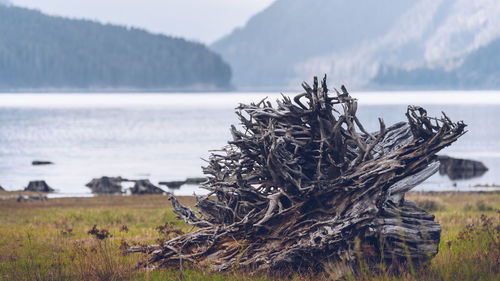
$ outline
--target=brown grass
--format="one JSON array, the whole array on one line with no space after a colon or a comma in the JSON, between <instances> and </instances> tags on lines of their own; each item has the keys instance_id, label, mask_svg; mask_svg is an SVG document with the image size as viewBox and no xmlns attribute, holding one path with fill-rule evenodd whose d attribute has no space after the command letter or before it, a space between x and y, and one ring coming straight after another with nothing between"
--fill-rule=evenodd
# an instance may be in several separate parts
<instances>
[{"instance_id":1,"label":"brown grass","mask_svg":"<svg viewBox=\"0 0 500 281\"><path fill-rule=\"evenodd\" d=\"M156 270L152 271L136 268L137 263L145 259L141 254L123 255L121 251L131 245L153 244L192 229L176 219L166 196L102 196L90 198L71 198L51 199L46 202L17 203L14 199L0 200L0 280L176 280L180 272L169 270ZM424 193L412 192L407 197L435 214L443 229L439 253L427 267L397 276L384 272L377 273L366 271L360 275L348 277L354 280L500 280L500 213L500 193ZM267 277L253 277L243 273L217 274L187 269L183 272L184 280L273 280ZM318 280L331 280L341 270L333 268L329 274L313 277ZM193 206L195 202L193 196L179 197L183 204ZM296 276L294 280L303 280L311 276Z\"/></svg>"}]
</instances>

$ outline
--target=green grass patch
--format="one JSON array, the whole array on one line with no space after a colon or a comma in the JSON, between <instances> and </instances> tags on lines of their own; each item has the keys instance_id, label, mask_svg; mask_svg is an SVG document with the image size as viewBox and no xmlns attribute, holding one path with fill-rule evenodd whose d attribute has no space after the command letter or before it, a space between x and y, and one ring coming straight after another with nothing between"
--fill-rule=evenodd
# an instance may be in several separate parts
<instances>
[{"instance_id":1,"label":"green grass patch","mask_svg":"<svg viewBox=\"0 0 500 281\"><path fill-rule=\"evenodd\" d=\"M167 269L150 270L135 266L146 258L143 254L123 254L122 250L127 245L137 245L152 244L178 234L178 230L188 231L192 228L176 219L165 196L125 197L109 197L53 199L46 202L18 203L13 200L0 200L0 280L178 280L182 276L183 280L276 280L265 276L252 276L247 273L211 273L206 270L194 270L185 268L181 274L178 270ZM407 197L434 214L443 228L439 253L427 266L395 276L383 271L372 272L366 266L360 276L348 275L348 279L357 280L500 280L500 194L454 193L424 194L412 193ZM325 273L312 278L318 280L332 280L344 269L333 266ZM95 224L95 231L107 231L109 235L101 239L95 234L88 234ZM183 204L194 205L193 197L182 198ZM311 276L295 276L293 280L311 279Z\"/></svg>"}]
</instances>

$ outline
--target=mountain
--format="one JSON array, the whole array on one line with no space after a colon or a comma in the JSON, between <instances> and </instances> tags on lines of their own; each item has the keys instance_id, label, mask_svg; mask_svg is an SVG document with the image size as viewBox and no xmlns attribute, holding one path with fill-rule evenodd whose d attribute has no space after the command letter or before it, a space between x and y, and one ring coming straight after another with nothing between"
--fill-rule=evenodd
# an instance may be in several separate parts
<instances>
[{"instance_id":1,"label":"mountain","mask_svg":"<svg viewBox=\"0 0 500 281\"><path fill-rule=\"evenodd\" d=\"M17 7L0 5L0 87L1 91L46 90L86 90L95 91L108 90L112 91L121 90L161 91L178 90L203 90L226 89L230 87L231 71L229 66L215 53L202 44L190 42L183 39L148 33L143 30L112 25L107 25L85 20L78 20L49 16L36 11Z\"/></svg>"},{"instance_id":2,"label":"mountain","mask_svg":"<svg viewBox=\"0 0 500 281\"><path fill-rule=\"evenodd\" d=\"M265 10L251 18L246 25L214 43L211 47L223 56L225 60L229 62L233 70L233 81L239 88L280 88L289 84L291 79L297 76L295 67L307 60L318 55L341 51L354 48L362 42L367 42L381 36L394 25L400 14L413 5L414 0L380 0L376 1L366 0L361 1L333 0L277 0Z\"/></svg>"},{"instance_id":3,"label":"mountain","mask_svg":"<svg viewBox=\"0 0 500 281\"><path fill-rule=\"evenodd\" d=\"M221 54L232 66L235 85L242 88L265 89L280 89L292 87L308 77L326 73L339 84L344 83L352 89L392 88L390 79L382 78L383 73L398 73L414 71L412 75L416 75L423 69L443 70L450 73L459 69L469 55L500 37L500 0L414 0L392 1L352 0L277 0L273 5L250 19L246 26L237 30L213 44L212 48ZM415 85L434 87L423 75Z\"/></svg>"},{"instance_id":4,"label":"mountain","mask_svg":"<svg viewBox=\"0 0 500 281\"><path fill-rule=\"evenodd\" d=\"M393 88L398 89L402 88L443 89L500 89L500 53L500 39L497 39L489 44L469 53L457 67L450 69L443 67L432 67L426 66L408 70L402 68L387 66L383 66L372 81L374 87Z\"/></svg>"}]
</instances>

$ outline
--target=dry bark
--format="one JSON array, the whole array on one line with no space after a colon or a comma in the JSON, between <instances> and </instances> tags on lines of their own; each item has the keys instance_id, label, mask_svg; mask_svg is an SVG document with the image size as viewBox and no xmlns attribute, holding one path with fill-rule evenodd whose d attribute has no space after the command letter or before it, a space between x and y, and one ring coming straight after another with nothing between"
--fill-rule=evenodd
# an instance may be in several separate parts
<instances>
[{"instance_id":1,"label":"dry bark","mask_svg":"<svg viewBox=\"0 0 500 281\"><path fill-rule=\"evenodd\" d=\"M312 87L303 82L304 92L291 99L284 96L277 103L277 108L265 100L248 105L242 104L236 109L242 125L242 130L231 127L233 138L225 148L212 154L204 171L209 180L201 186L211 192L208 196L197 197L198 213L181 205L174 197L170 197L176 213L188 223L199 228L195 230L156 246L133 248L129 251L146 251L150 253L147 263L162 267L178 267L182 262L220 272L234 269L281 274L304 271L321 272L328 267L340 265L356 271L360 258L372 266L383 262L388 265L403 264L411 259L413 265L429 260L437 253L441 229L434 217L404 198L405 193L435 173L440 168L435 154L465 133L463 122L453 123L445 114L440 118L430 118L422 107L409 106L406 113L407 120L388 127L379 118L380 130L374 133L367 132L356 116L357 100L351 97L343 85L334 97L329 94L325 77L320 84L315 76Z\"/></svg>"}]
</instances>

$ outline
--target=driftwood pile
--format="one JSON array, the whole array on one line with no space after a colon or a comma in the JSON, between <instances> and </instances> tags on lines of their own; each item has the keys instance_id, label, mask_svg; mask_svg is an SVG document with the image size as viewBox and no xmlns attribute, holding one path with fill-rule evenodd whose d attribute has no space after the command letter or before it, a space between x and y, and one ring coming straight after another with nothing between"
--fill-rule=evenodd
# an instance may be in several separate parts
<instances>
[{"instance_id":1,"label":"driftwood pile","mask_svg":"<svg viewBox=\"0 0 500 281\"><path fill-rule=\"evenodd\" d=\"M176 213L188 223L199 228L157 246L131 248L130 251L149 252L149 260L144 264L165 267L178 267L183 264L219 271L236 269L277 274L286 274L300 272L319 272L332 267L355 271L361 260L371 266L383 263L390 267L399 268L411 261L414 266L431 258L437 253L441 229L434 217L404 198L405 193L438 171L439 167L435 154L458 139L464 132L464 122L453 123L445 114L440 118L430 118L422 107L409 106L406 113L407 122L401 122L388 127L379 118L380 130L369 134L356 116L357 100L351 97L344 86L335 96L329 95L325 77L320 85L315 77L312 87L303 82L305 92L292 98L283 96L275 108L266 100L238 107L236 113L240 118L242 129L231 126L233 139L226 148L212 154L204 171L209 180L201 186L211 192L208 196L197 197L197 212L183 206L171 195L171 200Z\"/></svg>"}]
</instances>

